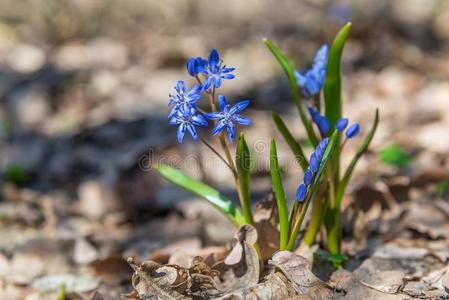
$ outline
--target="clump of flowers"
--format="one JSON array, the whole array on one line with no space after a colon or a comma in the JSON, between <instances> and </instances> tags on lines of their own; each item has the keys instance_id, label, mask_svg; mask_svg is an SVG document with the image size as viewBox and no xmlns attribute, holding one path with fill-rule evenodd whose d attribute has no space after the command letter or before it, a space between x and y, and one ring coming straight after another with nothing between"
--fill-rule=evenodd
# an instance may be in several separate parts
<instances>
[{"instance_id":1,"label":"clump of flowers","mask_svg":"<svg viewBox=\"0 0 449 300\"><path fill-rule=\"evenodd\" d=\"M282 173L279 166L275 139L272 140L270 150L270 170L273 188L279 216L279 250L291 250L300 242L310 245L314 244L317 234L322 227L327 235L325 246L331 255L339 254L341 237L341 210L340 205L353 171L359 159L367 149L376 131L378 120L378 112L376 111L374 122L355 156L344 171L340 163L340 156L347 141L357 137L360 132L360 126L357 122L349 126L349 118L343 117L342 110L340 65L343 48L351 27L349 22L340 31L331 46L324 45L319 48L311 66L303 72L297 71L283 53L270 40L263 40L287 75L295 104L309 141L315 147L308 160L302 146L293 136L279 115L273 111L273 121L304 172L296 191L296 198L289 209L282 182ZM215 93L225 81L235 78L234 72L235 68L227 67L220 58L218 51L213 49L207 58L193 57L187 61L187 71L197 82L188 89L184 81L178 81L175 88L177 94L169 96L169 104L172 108L168 116L170 124L178 126L177 135L179 143L183 142L186 131L195 141L200 140L216 154L227 165L234 177L241 208L235 207L232 202L213 188L188 176L180 171L166 165L157 165L157 170L167 179L212 203L237 226L254 223L251 208L250 177L251 155L243 134L239 134L235 156L231 154L229 143L234 142L236 125L250 125L252 121L240 113L249 106L249 100L245 100L229 103L224 95ZM221 152L204 138L198 137L197 127L212 127L210 139L217 140L221 147ZM312 205L309 223L304 222L310 205ZM202 98L208 98L207 105L201 104ZM306 233L298 240L300 232Z\"/></svg>"}]
</instances>

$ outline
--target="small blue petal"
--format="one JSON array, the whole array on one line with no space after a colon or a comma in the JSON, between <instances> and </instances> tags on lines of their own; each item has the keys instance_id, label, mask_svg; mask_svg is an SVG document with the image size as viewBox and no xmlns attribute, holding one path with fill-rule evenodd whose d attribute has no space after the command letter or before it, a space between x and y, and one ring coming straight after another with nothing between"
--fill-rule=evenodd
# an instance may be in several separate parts
<instances>
[{"instance_id":1,"label":"small blue petal","mask_svg":"<svg viewBox=\"0 0 449 300\"><path fill-rule=\"evenodd\" d=\"M351 125L346 131L346 137L349 139L356 137L359 133L360 129L360 125L358 123Z\"/></svg>"},{"instance_id":2,"label":"small blue petal","mask_svg":"<svg viewBox=\"0 0 449 300\"><path fill-rule=\"evenodd\" d=\"M235 77L235 75L231 74L225 74L221 75L221 78L228 80L236 78Z\"/></svg>"},{"instance_id":3,"label":"small blue petal","mask_svg":"<svg viewBox=\"0 0 449 300\"><path fill-rule=\"evenodd\" d=\"M236 114L232 116L232 120L237 123L243 125L250 125L252 121L247 118L241 115L237 114Z\"/></svg>"},{"instance_id":4,"label":"small blue petal","mask_svg":"<svg viewBox=\"0 0 449 300\"><path fill-rule=\"evenodd\" d=\"M336 123L335 128L340 132L341 132L347 127L348 123L348 119L346 118L340 118Z\"/></svg>"},{"instance_id":5,"label":"small blue petal","mask_svg":"<svg viewBox=\"0 0 449 300\"><path fill-rule=\"evenodd\" d=\"M320 117L322 116L320 114L314 107L310 106L309 105L308 110L309 112L313 121L316 123L318 122Z\"/></svg>"},{"instance_id":6,"label":"small blue petal","mask_svg":"<svg viewBox=\"0 0 449 300\"><path fill-rule=\"evenodd\" d=\"M208 79L207 77L203 86L203 90L208 90L211 86L213 82L214 78L212 77L208 77Z\"/></svg>"},{"instance_id":7,"label":"small blue petal","mask_svg":"<svg viewBox=\"0 0 449 300\"><path fill-rule=\"evenodd\" d=\"M213 137L214 136L218 134L225 128L227 124L224 120L225 119L223 119L218 122L217 123L214 128L212 132Z\"/></svg>"},{"instance_id":8,"label":"small blue petal","mask_svg":"<svg viewBox=\"0 0 449 300\"><path fill-rule=\"evenodd\" d=\"M320 163L318 159L317 158L315 153L313 153L310 158L309 165L310 169L314 174L318 171L319 167L319 163Z\"/></svg>"},{"instance_id":9,"label":"small blue petal","mask_svg":"<svg viewBox=\"0 0 449 300\"><path fill-rule=\"evenodd\" d=\"M307 168L304 174L304 182L306 186L307 184L307 186L311 184L312 183L313 177L314 176L312 171L308 168L308 170Z\"/></svg>"},{"instance_id":10,"label":"small blue petal","mask_svg":"<svg viewBox=\"0 0 449 300\"><path fill-rule=\"evenodd\" d=\"M201 115L196 115L192 117L192 122L194 125L201 126L208 126L208 123L206 119Z\"/></svg>"},{"instance_id":11,"label":"small blue petal","mask_svg":"<svg viewBox=\"0 0 449 300\"><path fill-rule=\"evenodd\" d=\"M228 134L230 141L234 141L234 134L235 136L234 127L229 125L225 128L227 128Z\"/></svg>"},{"instance_id":12,"label":"small blue petal","mask_svg":"<svg viewBox=\"0 0 449 300\"><path fill-rule=\"evenodd\" d=\"M301 183L298 187L296 193L296 197L297 201L302 202L306 199L307 193L307 186L303 183Z\"/></svg>"},{"instance_id":13,"label":"small blue petal","mask_svg":"<svg viewBox=\"0 0 449 300\"><path fill-rule=\"evenodd\" d=\"M197 133L195 128L192 124L188 124L190 125L187 125L187 129L189 133L193 139L195 141L199 140L198 139Z\"/></svg>"},{"instance_id":14,"label":"small blue petal","mask_svg":"<svg viewBox=\"0 0 449 300\"><path fill-rule=\"evenodd\" d=\"M185 91L185 85L184 81L180 80L179 80L176 85L176 88L175 88L178 93L183 94Z\"/></svg>"},{"instance_id":15,"label":"small blue petal","mask_svg":"<svg viewBox=\"0 0 449 300\"><path fill-rule=\"evenodd\" d=\"M178 126L177 134L177 138L179 143L182 143L186 130L187 126L186 127L185 123L181 123L179 127Z\"/></svg>"},{"instance_id":16,"label":"small blue petal","mask_svg":"<svg viewBox=\"0 0 449 300\"><path fill-rule=\"evenodd\" d=\"M219 54L217 50L216 49L212 49L208 58L209 64L217 65L219 61L220 57L219 59Z\"/></svg>"},{"instance_id":17,"label":"small blue petal","mask_svg":"<svg viewBox=\"0 0 449 300\"><path fill-rule=\"evenodd\" d=\"M218 96L218 102L220 110L224 110L227 105L226 97L224 95L220 94Z\"/></svg>"},{"instance_id":18,"label":"small blue petal","mask_svg":"<svg viewBox=\"0 0 449 300\"><path fill-rule=\"evenodd\" d=\"M246 108L247 108L250 102L249 100L243 100L233 105L230 110L230 114L234 114L240 112Z\"/></svg>"},{"instance_id":19,"label":"small blue petal","mask_svg":"<svg viewBox=\"0 0 449 300\"><path fill-rule=\"evenodd\" d=\"M223 68L222 73L229 73L234 71L236 69L232 67L227 67L229 68Z\"/></svg>"},{"instance_id":20,"label":"small blue petal","mask_svg":"<svg viewBox=\"0 0 449 300\"><path fill-rule=\"evenodd\" d=\"M322 116L319 118L318 125L319 129L321 134L324 135L329 131L330 127L329 121L327 117Z\"/></svg>"}]
</instances>

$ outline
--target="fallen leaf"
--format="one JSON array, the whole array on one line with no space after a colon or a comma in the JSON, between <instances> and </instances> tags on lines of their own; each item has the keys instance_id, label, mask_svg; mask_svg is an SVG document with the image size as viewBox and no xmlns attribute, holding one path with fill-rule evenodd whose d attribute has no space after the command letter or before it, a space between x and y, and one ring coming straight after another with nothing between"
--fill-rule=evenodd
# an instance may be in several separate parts
<instances>
[{"instance_id":1,"label":"fallen leaf","mask_svg":"<svg viewBox=\"0 0 449 300\"><path fill-rule=\"evenodd\" d=\"M303 295L307 294L313 299L329 299L325 297L331 297L332 293L328 286L311 272L311 263L304 258L288 251L278 251L269 262L269 264L273 265L279 269L289 280L298 294Z\"/></svg>"}]
</instances>

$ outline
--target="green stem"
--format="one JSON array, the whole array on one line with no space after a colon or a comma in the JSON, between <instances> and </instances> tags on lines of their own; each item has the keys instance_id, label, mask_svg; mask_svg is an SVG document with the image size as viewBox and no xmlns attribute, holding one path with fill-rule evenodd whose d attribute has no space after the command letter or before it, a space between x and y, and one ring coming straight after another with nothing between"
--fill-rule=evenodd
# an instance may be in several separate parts
<instances>
[{"instance_id":1,"label":"green stem","mask_svg":"<svg viewBox=\"0 0 449 300\"><path fill-rule=\"evenodd\" d=\"M328 233L327 248L330 254L336 254L340 253L341 233L341 215L340 210L338 207L330 211L330 226L328 226Z\"/></svg>"},{"instance_id":2,"label":"green stem","mask_svg":"<svg viewBox=\"0 0 449 300\"><path fill-rule=\"evenodd\" d=\"M324 215L327 208L328 201L323 195L327 189L323 189L322 195L315 198L313 204L311 214L311 218L309 222L308 227L304 236L303 241L305 243L309 246L312 246L315 242L316 236L319 231L322 221Z\"/></svg>"}]
</instances>

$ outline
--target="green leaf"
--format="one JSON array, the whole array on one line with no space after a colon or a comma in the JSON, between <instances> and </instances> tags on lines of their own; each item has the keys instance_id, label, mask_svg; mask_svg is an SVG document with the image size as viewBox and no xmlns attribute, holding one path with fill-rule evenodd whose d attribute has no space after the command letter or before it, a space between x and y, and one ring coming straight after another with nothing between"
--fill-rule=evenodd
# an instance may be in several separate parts
<instances>
[{"instance_id":1,"label":"green leaf","mask_svg":"<svg viewBox=\"0 0 449 300\"><path fill-rule=\"evenodd\" d=\"M342 267L343 264L347 259L348 261L348 257L344 255L338 253L336 254L332 254L327 252L323 252L319 251L321 252L315 252L314 254L314 258L318 260L322 260L330 262L334 267L338 269Z\"/></svg>"},{"instance_id":2,"label":"green leaf","mask_svg":"<svg viewBox=\"0 0 449 300\"><path fill-rule=\"evenodd\" d=\"M237 148L236 157L236 163L238 179L238 189L241 201L243 212L247 224L253 224L253 220L251 210L250 182L251 156L242 132L239 137Z\"/></svg>"},{"instance_id":3,"label":"green leaf","mask_svg":"<svg viewBox=\"0 0 449 300\"><path fill-rule=\"evenodd\" d=\"M325 114L328 118L330 123L330 128L334 128L337 121L342 115L341 86L341 60L344 46L351 28L351 23L347 23L339 32L334 40L330 50L329 55L326 72L326 76L324 86L325 108Z\"/></svg>"},{"instance_id":4,"label":"green leaf","mask_svg":"<svg viewBox=\"0 0 449 300\"><path fill-rule=\"evenodd\" d=\"M338 119L342 117L341 81L341 60L344 46L352 25L348 22L339 32L335 38L331 47L329 54L326 72L326 76L323 91L324 89L325 107L325 115L329 120L330 128L334 128ZM332 159L335 170L334 171L334 184L338 185L340 178L339 153L340 151L340 137L337 137L338 141L332 155Z\"/></svg>"},{"instance_id":5,"label":"green leaf","mask_svg":"<svg viewBox=\"0 0 449 300\"><path fill-rule=\"evenodd\" d=\"M302 213L298 220L294 225L293 229L291 233L287 249L291 251L295 244L309 205L311 201L315 196L320 185L321 181L323 175L332 152L337 143L338 131L335 130L331 136L327 147L324 153L321 161L320 166L315 176L313 185L309 188L306 200L303 204ZM290 221L291 223L295 220L294 216Z\"/></svg>"},{"instance_id":6,"label":"green leaf","mask_svg":"<svg viewBox=\"0 0 449 300\"><path fill-rule=\"evenodd\" d=\"M306 114L303 106L301 102L301 98L299 90L294 73L294 68L291 64L288 59L274 44L274 43L267 39L263 39L263 41L267 47L272 53L276 59L283 69L288 79L289 83L298 112L303 123L309 138L315 146L319 143L314 133L312 125Z\"/></svg>"},{"instance_id":7,"label":"green leaf","mask_svg":"<svg viewBox=\"0 0 449 300\"><path fill-rule=\"evenodd\" d=\"M274 123L293 153L296 160L301 166L304 172L307 168L308 167L308 163L301 146L294 138L293 136L281 118L276 112L272 112L272 116Z\"/></svg>"},{"instance_id":8,"label":"green leaf","mask_svg":"<svg viewBox=\"0 0 449 300\"><path fill-rule=\"evenodd\" d=\"M346 170L344 175L338 186L337 190L336 201L336 207L339 207L340 203L342 199L347 185L352 175L352 173L358 161L368 148L373 138L377 128L379 120L379 113L378 109L376 109L374 121L372 126L363 143L360 147Z\"/></svg>"},{"instance_id":9,"label":"green leaf","mask_svg":"<svg viewBox=\"0 0 449 300\"><path fill-rule=\"evenodd\" d=\"M161 164L154 167L166 179L190 192L207 200L224 214L237 226L245 224L245 220L239 209L234 206L231 201L222 195L215 189L201 182L196 180L180 171L165 164Z\"/></svg>"},{"instance_id":10,"label":"green leaf","mask_svg":"<svg viewBox=\"0 0 449 300\"><path fill-rule=\"evenodd\" d=\"M277 205L278 209L280 226L280 243L279 241L280 250L285 250L287 246L289 234L289 224L287 202L282 183L281 171L280 171L275 140L272 138L270 149L270 168L272 183L275 195Z\"/></svg>"},{"instance_id":11,"label":"green leaf","mask_svg":"<svg viewBox=\"0 0 449 300\"><path fill-rule=\"evenodd\" d=\"M30 175L24 167L18 164L14 164L7 166L7 167L5 171L5 180L6 182L10 182L18 184L23 183L29 180Z\"/></svg>"},{"instance_id":12,"label":"green leaf","mask_svg":"<svg viewBox=\"0 0 449 300\"><path fill-rule=\"evenodd\" d=\"M409 166L412 160L412 156L405 151L399 146L394 144L386 147L381 150L378 154L378 156L379 160L386 164L397 167L402 168Z\"/></svg>"}]
</instances>

